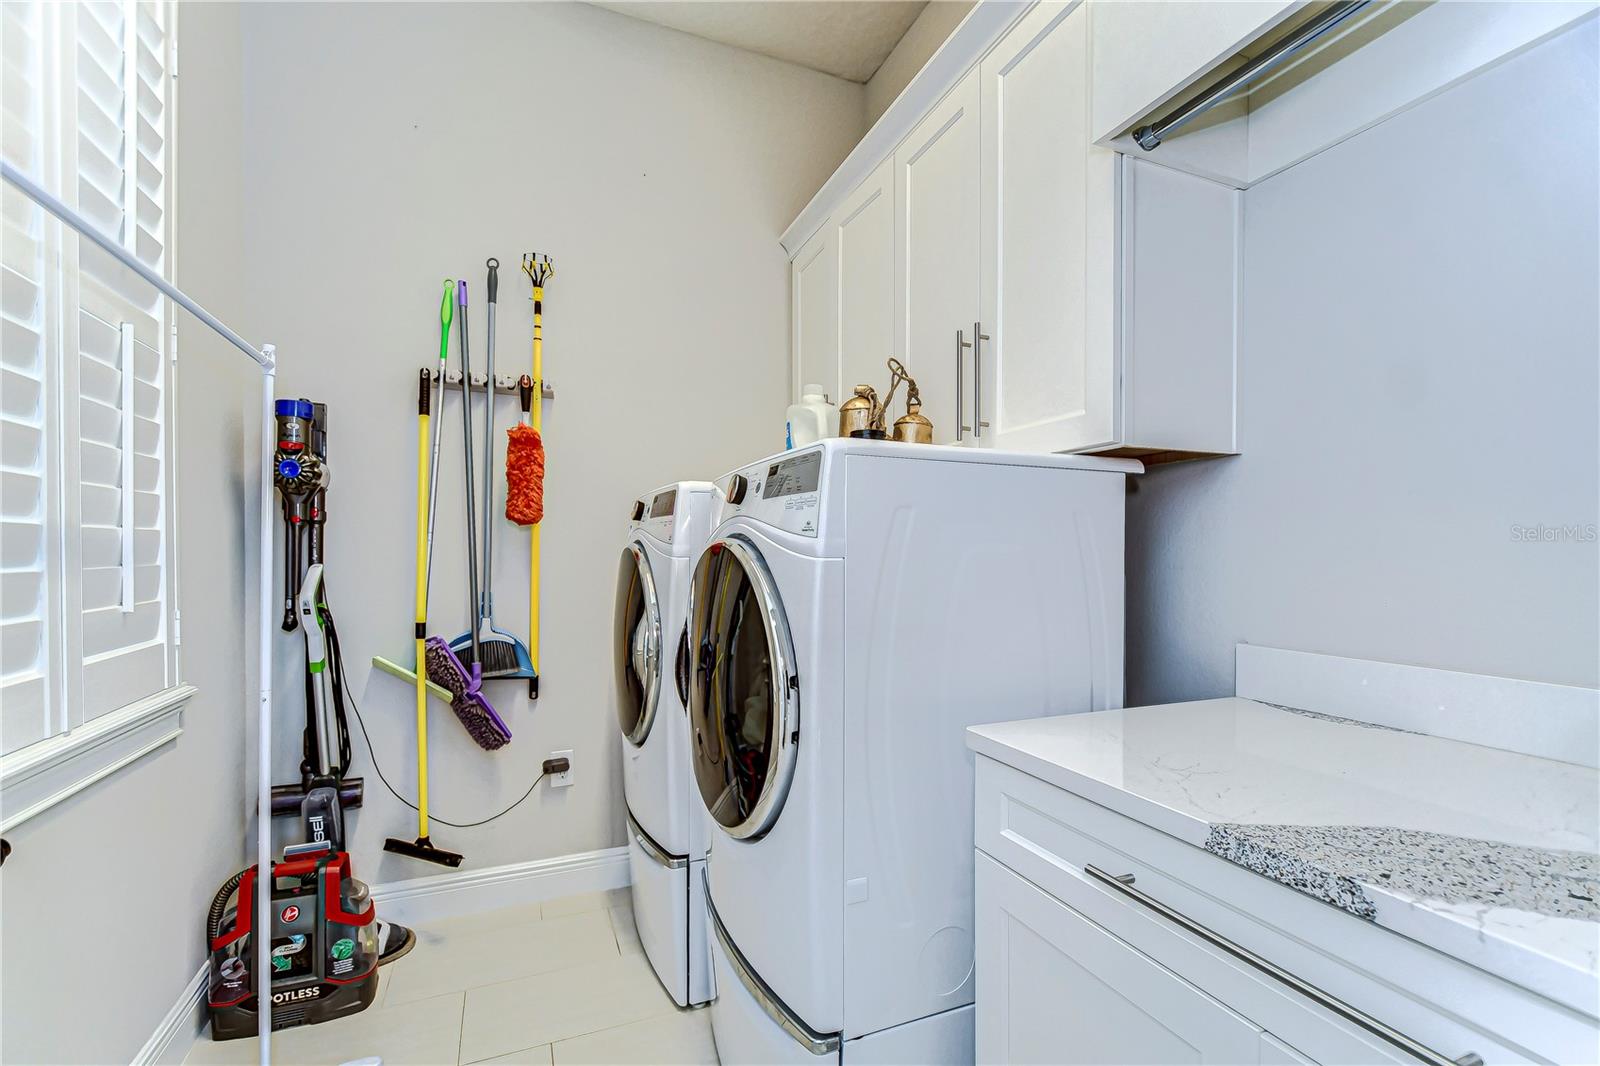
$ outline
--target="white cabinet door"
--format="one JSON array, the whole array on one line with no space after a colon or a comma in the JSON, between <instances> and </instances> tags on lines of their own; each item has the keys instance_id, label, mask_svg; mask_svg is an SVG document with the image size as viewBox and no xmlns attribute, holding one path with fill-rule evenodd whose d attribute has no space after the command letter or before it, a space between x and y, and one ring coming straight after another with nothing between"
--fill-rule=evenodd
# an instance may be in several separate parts
<instances>
[{"instance_id":1,"label":"white cabinet door","mask_svg":"<svg viewBox=\"0 0 1600 1066\"><path fill-rule=\"evenodd\" d=\"M881 391L888 387L887 359L896 353L894 330L894 223L894 161L886 160L833 213L839 268L839 327L840 357L839 395L833 399L836 404L848 397L854 385L868 382Z\"/></svg>"},{"instance_id":2,"label":"white cabinet door","mask_svg":"<svg viewBox=\"0 0 1600 1066\"><path fill-rule=\"evenodd\" d=\"M1083 2L1037 4L981 63L982 150L982 324L989 337L977 351L983 424L979 426L980 443L1010 450L1054 452L1104 447L1119 441L1117 239L1118 153L1091 145L1089 133L1089 6Z\"/></svg>"},{"instance_id":3,"label":"white cabinet door","mask_svg":"<svg viewBox=\"0 0 1600 1066\"><path fill-rule=\"evenodd\" d=\"M895 153L896 255L896 348L922 391L923 413L933 421L935 442L950 443L967 435L958 420L972 421L971 351L959 346L961 337L970 345L979 302L979 71L969 72L908 136Z\"/></svg>"},{"instance_id":4,"label":"white cabinet door","mask_svg":"<svg viewBox=\"0 0 1600 1066\"><path fill-rule=\"evenodd\" d=\"M1255 1063L1259 1054L1261 1031L1240 1016L981 852L976 857L976 1060L981 1063L1116 1064Z\"/></svg>"},{"instance_id":5,"label":"white cabinet door","mask_svg":"<svg viewBox=\"0 0 1600 1066\"><path fill-rule=\"evenodd\" d=\"M803 384L820 383L832 402L839 403L839 268L832 225L827 224L804 246L791 264L792 302L792 364L791 399L798 400Z\"/></svg>"}]
</instances>

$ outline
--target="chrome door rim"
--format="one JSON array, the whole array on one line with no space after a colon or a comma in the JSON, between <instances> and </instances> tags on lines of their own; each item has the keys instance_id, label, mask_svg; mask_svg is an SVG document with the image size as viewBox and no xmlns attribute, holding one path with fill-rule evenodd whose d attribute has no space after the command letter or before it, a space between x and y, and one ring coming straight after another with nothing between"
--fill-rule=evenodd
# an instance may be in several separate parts
<instances>
[{"instance_id":1,"label":"chrome door rim","mask_svg":"<svg viewBox=\"0 0 1600 1066\"><path fill-rule=\"evenodd\" d=\"M735 839L757 839L771 828L783 806L792 783L798 751L799 723L798 679L791 633L778 593L767 566L753 543L740 534L731 534L708 545L701 557L715 550L726 550L738 561L749 580L760 605L769 654L773 697L771 709L775 740L774 751L768 756L767 771L758 799L743 822L733 827L722 825L701 794L702 802L718 828ZM702 665L697 662L692 666L691 696L701 690ZM697 619L695 598L699 581L690 582L689 618ZM693 634L691 644L698 646L704 634Z\"/></svg>"},{"instance_id":2,"label":"chrome door rim","mask_svg":"<svg viewBox=\"0 0 1600 1066\"><path fill-rule=\"evenodd\" d=\"M649 733L656 715L661 678L662 626L659 601L648 556L641 544L636 541L627 546L624 553L632 556L640 582L643 605L642 621L647 625L646 644L646 677L642 678L645 688L638 720L631 732L622 733L626 740L636 747L642 746ZM628 645L619 650L631 661L631 633L621 635Z\"/></svg>"}]
</instances>

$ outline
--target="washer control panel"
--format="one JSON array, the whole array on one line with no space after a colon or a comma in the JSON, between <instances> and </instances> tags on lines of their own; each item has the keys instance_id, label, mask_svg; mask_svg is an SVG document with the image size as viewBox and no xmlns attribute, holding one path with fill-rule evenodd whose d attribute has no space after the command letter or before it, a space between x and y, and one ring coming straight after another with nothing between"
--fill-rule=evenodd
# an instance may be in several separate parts
<instances>
[{"instance_id":1,"label":"washer control panel","mask_svg":"<svg viewBox=\"0 0 1600 1066\"><path fill-rule=\"evenodd\" d=\"M676 525L675 516L678 492L676 486L658 491L638 503L636 510L635 525L668 545L673 542Z\"/></svg>"}]
</instances>

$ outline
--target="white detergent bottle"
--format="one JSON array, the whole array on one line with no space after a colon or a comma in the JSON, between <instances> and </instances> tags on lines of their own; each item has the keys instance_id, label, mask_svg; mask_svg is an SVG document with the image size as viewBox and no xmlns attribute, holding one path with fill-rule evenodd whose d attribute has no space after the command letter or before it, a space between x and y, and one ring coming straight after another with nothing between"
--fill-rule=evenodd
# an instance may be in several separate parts
<instances>
[{"instance_id":1,"label":"white detergent bottle","mask_svg":"<svg viewBox=\"0 0 1600 1066\"><path fill-rule=\"evenodd\" d=\"M833 434L837 416L836 408L828 402L820 384L807 384L803 387L800 401L787 407L787 434L786 447L790 449L806 446Z\"/></svg>"}]
</instances>

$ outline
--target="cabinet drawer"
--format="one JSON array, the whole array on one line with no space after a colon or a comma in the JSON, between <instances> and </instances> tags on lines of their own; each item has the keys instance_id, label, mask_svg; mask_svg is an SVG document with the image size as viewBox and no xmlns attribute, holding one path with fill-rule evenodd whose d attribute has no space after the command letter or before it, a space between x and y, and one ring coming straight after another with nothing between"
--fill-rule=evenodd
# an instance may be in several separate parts
<instances>
[{"instance_id":1,"label":"cabinet drawer","mask_svg":"<svg viewBox=\"0 0 1600 1066\"><path fill-rule=\"evenodd\" d=\"M1571 1011L1485 973L997 762L980 756L977 769L976 846L1131 945L1209 993L1315 1062L1414 1062L1396 1047L1084 873L1090 864L1113 875L1133 874L1139 891L1233 944L1240 946L1449 1059L1474 1053L1488 1062L1585 1061L1593 1054L1595 1030Z\"/></svg>"},{"instance_id":2,"label":"cabinet drawer","mask_svg":"<svg viewBox=\"0 0 1600 1066\"><path fill-rule=\"evenodd\" d=\"M1126 1064L1141 1063L1255 1063L1261 1031L1238 1014L980 852L976 860L975 897L977 956L977 1061L983 1063Z\"/></svg>"}]
</instances>

